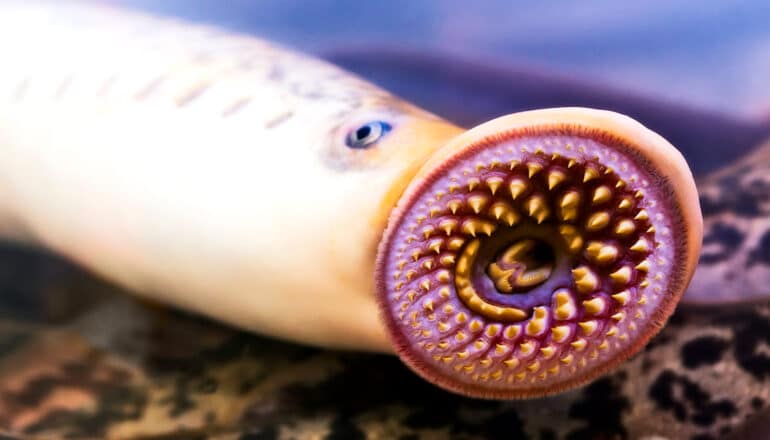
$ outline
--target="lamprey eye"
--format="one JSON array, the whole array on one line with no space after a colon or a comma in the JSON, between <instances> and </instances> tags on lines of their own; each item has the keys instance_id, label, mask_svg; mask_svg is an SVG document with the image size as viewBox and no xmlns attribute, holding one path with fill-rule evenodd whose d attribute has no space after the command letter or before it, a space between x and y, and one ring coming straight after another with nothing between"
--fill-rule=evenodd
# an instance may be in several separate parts
<instances>
[{"instance_id":1,"label":"lamprey eye","mask_svg":"<svg viewBox=\"0 0 770 440\"><path fill-rule=\"evenodd\" d=\"M673 157L684 162L665 140L649 137L649 131L636 124L630 134L616 129L573 124L528 126L523 129L497 129L489 134L460 140L455 151L431 162L410 185L393 213L380 246L377 265L378 301L397 352L411 368L428 380L453 391L478 397L515 398L545 395L579 385L607 371L641 348L671 313L694 269L699 243L699 209L690 219L682 200L697 199L690 171L671 173ZM634 145L634 135L657 149Z\"/></svg>"},{"instance_id":2,"label":"lamprey eye","mask_svg":"<svg viewBox=\"0 0 770 440\"><path fill-rule=\"evenodd\" d=\"M370 121L350 131L347 136L346 143L348 147L355 149L364 149L372 146L392 129L392 126L386 122L380 121Z\"/></svg>"}]
</instances>

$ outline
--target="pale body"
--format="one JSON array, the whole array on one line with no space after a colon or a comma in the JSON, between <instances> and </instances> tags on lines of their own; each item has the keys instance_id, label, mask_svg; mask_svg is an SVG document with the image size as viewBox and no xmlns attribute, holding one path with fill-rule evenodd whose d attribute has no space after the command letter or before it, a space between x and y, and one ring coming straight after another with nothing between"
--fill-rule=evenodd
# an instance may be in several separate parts
<instances>
[{"instance_id":1,"label":"pale body","mask_svg":"<svg viewBox=\"0 0 770 440\"><path fill-rule=\"evenodd\" d=\"M190 309L249 330L320 345L390 351L372 295L374 252L389 209L421 159L460 129L401 102L373 86L323 62L309 59L249 37L228 35L215 30L91 6L5 1L0 8L0 50L5 56L0 75L0 201L3 236L46 247L142 295ZM377 148L387 153L351 151L345 145L346 131L370 120L387 119L395 128Z\"/></svg>"}]
</instances>

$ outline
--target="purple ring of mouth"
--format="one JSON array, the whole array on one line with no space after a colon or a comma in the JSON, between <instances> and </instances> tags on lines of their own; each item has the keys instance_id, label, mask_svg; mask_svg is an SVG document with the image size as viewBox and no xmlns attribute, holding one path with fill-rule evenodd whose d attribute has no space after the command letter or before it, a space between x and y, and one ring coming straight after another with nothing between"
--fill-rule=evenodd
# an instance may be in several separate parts
<instances>
[{"instance_id":1,"label":"purple ring of mouth","mask_svg":"<svg viewBox=\"0 0 770 440\"><path fill-rule=\"evenodd\" d=\"M420 375L450 390L479 397L510 398L544 395L583 383L612 368L644 345L666 319L678 299L666 295L681 283L681 277L671 264L682 251L682 244L670 236L673 229L681 223L681 214L673 202L667 180L616 137L593 130L544 128L495 137L465 148L428 173L426 178L407 191L395 211L379 249L377 269L378 302L400 357ZM480 252L466 277L457 270L458 260L473 241L497 240L497 253L520 237L544 238L542 231L559 231L559 237L545 236L556 255L552 274L529 290L501 293L485 269L495 251ZM462 277L474 290L463 293ZM506 208L494 210L497 204L507 204Z\"/></svg>"}]
</instances>

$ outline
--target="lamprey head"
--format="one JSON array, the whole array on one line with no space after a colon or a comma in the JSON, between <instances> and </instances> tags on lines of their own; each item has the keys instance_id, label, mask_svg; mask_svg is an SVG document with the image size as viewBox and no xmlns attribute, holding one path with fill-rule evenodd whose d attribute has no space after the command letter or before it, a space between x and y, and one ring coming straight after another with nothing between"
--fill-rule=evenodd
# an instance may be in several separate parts
<instances>
[{"instance_id":1,"label":"lamprey head","mask_svg":"<svg viewBox=\"0 0 770 440\"><path fill-rule=\"evenodd\" d=\"M701 217L693 179L682 157L669 143L630 119L610 112L581 109L552 109L505 116L465 132L431 158L405 192L391 216L379 249L376 274L378 303L396 350L404 362L426 379L452 391L484 398L517 398L541 396L565 390L591 380L613 368L645 345L671 314L694 270L701 241Z\"/></svg>"}]
</instances>

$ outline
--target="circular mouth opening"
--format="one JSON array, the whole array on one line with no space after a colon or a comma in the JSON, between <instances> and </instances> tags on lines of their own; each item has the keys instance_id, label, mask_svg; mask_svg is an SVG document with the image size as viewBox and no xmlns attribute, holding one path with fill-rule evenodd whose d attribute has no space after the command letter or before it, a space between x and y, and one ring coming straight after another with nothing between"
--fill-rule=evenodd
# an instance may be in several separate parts
<instances>
[{"instance_id":1,"label":"circular mouth opening","mask_svg":"<svg viewBox=\"0 0 770 440\"><path fill-rule=\"evenodd\" d=\"M667 286L673 247L666 244L672 228L665 214L667 205L650 183L654 178L632 158L592 138L556 132L501 140L469 148L436 169L406 194L394 216L381 244L378 265L379 301L403 359L427 378L453 389L480 395L496 388L495 395L521 395L533 384L544 387L573 382L574 377L605 365L645 335L639 320L653 316Z\"/></svg>"}]
</instances>

